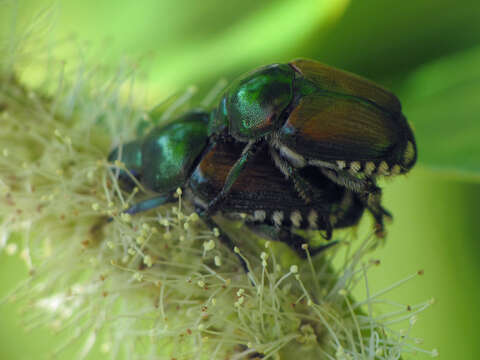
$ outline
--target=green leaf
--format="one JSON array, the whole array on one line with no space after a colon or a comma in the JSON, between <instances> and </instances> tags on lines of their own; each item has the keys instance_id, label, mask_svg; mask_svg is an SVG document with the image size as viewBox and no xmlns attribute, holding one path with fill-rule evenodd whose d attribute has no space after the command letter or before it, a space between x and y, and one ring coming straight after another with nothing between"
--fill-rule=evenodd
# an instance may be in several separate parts
<instances>
[{"instance_id":1,"label":"green leaf","mask_svg":"<svg viewBox=\"0 0 480 360\"><path fill-rule=\"evenodd\" d=\"M205 0L200 1L182 0L143 0L141 4L127 0L91 0L64 2L59 6L51 6L51 0L22 0L22 5L13 6L15 15L11 16L12 11L0 12L0 35L10 34L14 29L21 30L44 8L50 14L49 21L55 25L50 36L51 44L48 48L48 53L53 52L56 58L66 59L68 64L74 58L92 59L93 64L116 64L124 57L137 60L148 75L148 84L154 84L152 91L156 97L166 97L176 90L183 89L189 85L215 81L223 77L232 75L236 76L259 65L288 60L297 56L296 47L315 31L333 23L342 15L351 0L253 0L231 1ZM49 28L47 21L43 28ZM316 32L316 43L319 36Z\"/></svg>"},{"instance_id":2,"label":"green leaf","mask_svg":"<svg viewBox=\"0 0 480 360\"><path fill-rule=\"evenodd\" d=\"M431 168L457 176L480 179L480 46L434 62L422 67L410 76L400 96L403 101L405 113L413 125L415 131L419 152L419 162Z\"/></svg>"},{"instance_id":3,"label":"green leaf","mask_svg":"<svg viewBox=\"0 0 480 360\"><path fill-rule=\"evenodd\" d=\"M271 3L258 11L249 13L242 17L238 18L236 23L227 26L212 36L194 41L181 43L170 51L169 55L157 60L152 78L171 86L193 83L211 78L218 78L227 74L238 67L248 69L264 64L290 59L292 51L304 38L315 30L338 19L348 5L349 0L284 0ZM231 2L224 3L229 7ZM215 6L222 6L220 2Z\"/></svg>"}]
</instances>

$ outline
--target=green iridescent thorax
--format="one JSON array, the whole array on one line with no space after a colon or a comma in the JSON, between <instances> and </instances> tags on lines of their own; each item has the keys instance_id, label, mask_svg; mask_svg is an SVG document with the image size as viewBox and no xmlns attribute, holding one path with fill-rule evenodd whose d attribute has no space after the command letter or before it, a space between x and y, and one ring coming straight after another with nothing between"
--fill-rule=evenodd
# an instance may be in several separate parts
<instances>
[{"instance_id":1,"label":"green iridescent thorax","mask_svg":"<svg viewBox=\"0 0 480 360\"><path fill-rule=\"evenodd\" d=\"M142 179L142 183L148 188L157 192L163 192L173 190L184 184L190 173L192 167L196 159L202 152L208 142L207 128L208 120L208 114L204 112L192 112L186 114L179 119L165 127L158 127L154 129L143 139L142 148L142 167L141 171Z\"/></svg>"},{"instance_id":2,"label":"green iridescent thorax","mask_svg":"<svg viewBox=\"0 0 480 360\"><path fill-rule=\"evenodd\" d=\"M220 129L220 124L228 123L229 133L238 140L243 141L259 138L280 127L282 120L280 116L292 101L293 93L293 81L295 73L290 66L283 64L274 64L257 70L242 77L231 86L225 95L225 99L216 111L217 117L222 116L222 118L214 119L217 129Z\"/></svg>"}]
</instances>

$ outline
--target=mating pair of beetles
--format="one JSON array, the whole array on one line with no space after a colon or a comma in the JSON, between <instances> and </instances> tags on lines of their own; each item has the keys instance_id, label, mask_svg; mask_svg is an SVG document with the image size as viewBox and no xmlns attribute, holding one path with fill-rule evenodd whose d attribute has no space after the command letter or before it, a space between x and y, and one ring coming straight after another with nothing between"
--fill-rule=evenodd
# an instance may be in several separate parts
<instances>
[{"instance_id":1,"label":"mating pair of beetles","mask_svg":"<svg viewBox=\"0 0 480 360\"><path fill-rule=\"evenodd\" d=\"M194 110L186 113L167 125L155 127L142 138L121 145L113 150L108 157L109 161L121 160L128 171L118 171L119 177L125 187L133 186L132 175L146 188L157 195L131 206L126 212L132 214L151 209L174 200L173 192L179 187L207 225L216 226L212 216L218 212L227 217L244 217L246 226L264 237L285 242L304 257L302 245L306 240L295 233L295 229L309 229L322 230L324 238L331 239L333 229L356 225L365 209L374 216L377 236L384 235L384 219L392 216L381 206L381 189L375 184L378 177L405 174L416 162L416 145L412 131L401 111L401 106L396 96L379 85L353 74L336 69L311 60L299 59L286 64L274 64L259 68L237 79L225 92L214 110ZM311 250L311 254L322 251L325 245ZM222 233L222 238L231 246L230 240Z\"/></svg>"}]
</instances>

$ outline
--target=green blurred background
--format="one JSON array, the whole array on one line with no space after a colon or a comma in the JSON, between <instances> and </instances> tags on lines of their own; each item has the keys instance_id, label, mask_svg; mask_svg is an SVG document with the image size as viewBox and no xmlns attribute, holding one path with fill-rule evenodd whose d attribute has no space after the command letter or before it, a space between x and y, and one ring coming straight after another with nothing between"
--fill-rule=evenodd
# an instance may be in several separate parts
<instances>
[{"instance_id":1,"label":"green blurred background","mask_svg":"<svg viewBox=\"0 0 480 360\"><path fill-rule=\"evenodd\" d=\"M36 21L44 31L29 35L46 38L60 57L86 56L82 49L89 49L89 61L115 66L124 59L138 61L144 75L137 80L147 91L151 104L194 83L203 95L222 77L229 79L260 65L303 57L312 58L368 77L394 90L402 101L405 113L415 130L419 151L419 163L408 176L384 184L385 206L395 214L395 221L390 225L387 244L372 255L383 263L369 275L371 287L378 290L420 269L426 270L424 276L411 281L388 296L395 301L412 304L435 297L437 303L421 315L414 329L415 336L424 338L424 349L438 348L441 359L480 359L477 328L480 323L480 290L478 286L480 245L477 240L480 229L479 213L480 209L480 67L480 1L416 0L391 1L379 0L254 0L232 1L147 0L57 1L30 0L26 1L0 1L0 29L3 38L15 28L17 33ZM55 341L45 329L24 333L16 304L7 304L0 307L0 359L36 359L52 348ZM0 252L0 297L27 274L20 260ZM61 53L64 43L75 44L78 53ZM419 354L416 359L430 358Z\"/></svg>"}]
</instances>

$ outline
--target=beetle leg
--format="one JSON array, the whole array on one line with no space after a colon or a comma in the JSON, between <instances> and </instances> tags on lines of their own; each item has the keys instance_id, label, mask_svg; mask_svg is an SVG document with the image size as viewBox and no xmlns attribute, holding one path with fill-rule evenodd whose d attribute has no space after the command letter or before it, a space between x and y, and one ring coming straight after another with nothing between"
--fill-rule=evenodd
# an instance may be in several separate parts
<instances>
[{"instance_id":1,"label":"beetle leg","mask_svg":"<svg viewBox=\"0 0 480 360\"><path fill-rule=\"evenodd\" d=\"M381 238L385 237L384 220L386 218L391 220L392 216L386 209L381 206L381 200L382 194L381 190L372 179L359 179L344 171L333 170L319 167L322 171L330 180L351 190L359 194L359 198L375 219L376 235Z\"/></svg>"},{"instance_id":2,"label":"beetle leg","mask_svg":"<svg viewBox=\"0 0 480 360\"><path fill-rule=\"evenodd\" d=\"M273 226L265 224L246 224L248 228L261 237L265 237L274 241L280 241L286 243L291 249L295 251L300 258L304 259L308 256L303 246L303 245L307 243L307 240L301 236L294 233L292 231L290 228L284 226L280 227ZM313 248L309 248L309 252L311 256L313 256L324 251L325 250L338 243L338 241L332 241L327 244L323 245Z\"/></svg>"},{"instance_id":3,"label":"beetle leg","mask_svg":"<svg viewBox=\"0 0 480 360\"><path fill-rule=\"evenodd\" d=\"M212 214L216 210L218 206L225 198L228 194L231 188L247 164L254 156L261 147L262 146L258 146L257 141L251 140L244 148L240 157L235 163L230 170L228 174L222 189L219 194L218 193L214 199L210 201L206 209L204 210L205 214Z\"/></svg>"},{"instance_id":4,"label":"beetle leg","mask_svg":"<svg viewBox=\"0 0 480 360\"><path fill-rule=\"evenodd\" d=\"M299 175L297 169L291 166L289 162L284 159L278 154L276 150L270 147L270 153L275 164L279 169L287 178L292 180L295 189L301 198L307 203L311 202L315 190L303 177Z\"/></svg>"},{"instance_id":5,"label":"beetle leg","mask_svg":"<svg viewBox=\"0 0 480 360\"><path fill-rule=\"evenodd\" d=\"M127 209L121 213L132 215L142 212L150 210L160 206L166 203L171 202L175 199L172 194L168 195L160 195L150 198L143 200L131 206ZM113 217L109 217L107 221L109 223L113 221Z\"/></svg>"},{"instance_id":6,"label":"beetle leg","mask_svg":"<svg viewBox=\"0 0 480 360\"><path fill-rule=\"evenodd\" d=\"M325 230L326 232L324 237L326 240L330 240L332 236L333 232L333 226L330 220L328 219L329 218L325 219L326 228Z\"/></svg>"},{"instance_id":7,"label":"beetle leg","mask_svg":"<svg viewBox=\"0 0 480 360\"><path fill-rule=\"evenodd\" d=\"M160 206L166 203L171 202L175 199L172 194L168 195L159 195L149 199L143 200L133 205L124 211L122 212L124 213L132 215L142 212L147 211Z\"/></svg>"},{"instance_id":8,"label":"beetle leg","mask_svg":"<svg viewBox=\"0 0 480 360\"><path fill-rule=\"evenodd\" d=\"M386 209L381 206L381 189L377 187L375 191L369 193L363 194L360 198L374 218L376 223L375 228L376 226L375 232L377 236L381 238L385 237L384 220L386 218L390 220L392 219L392 215Z\"/></svg>"}]
</instances>

